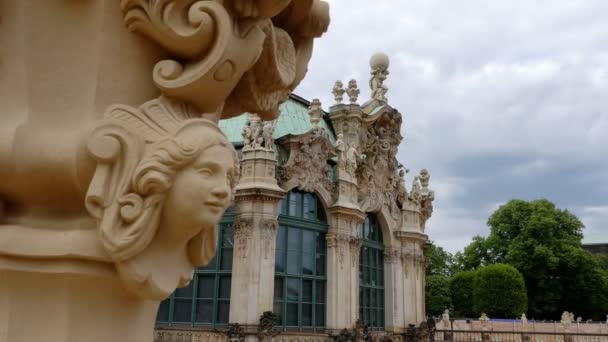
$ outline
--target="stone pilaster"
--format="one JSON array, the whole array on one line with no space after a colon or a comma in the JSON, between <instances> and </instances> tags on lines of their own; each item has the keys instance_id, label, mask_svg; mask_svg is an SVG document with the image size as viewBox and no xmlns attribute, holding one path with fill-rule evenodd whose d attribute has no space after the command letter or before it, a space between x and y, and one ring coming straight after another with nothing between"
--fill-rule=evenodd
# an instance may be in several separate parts
<instances>
[{"instance_id":1,"label":"stone pilaster","mask_svg":"<svg viewBox=\"0 0 608 342\"><path fill-rule=\"evenodd\" d=\"M233 262L231 301L231 306L229 322L244 325L258 325L259 318L264 311L272 311L273 305L275 250L276 233L277 229L278 203L286 194L276 183L275 174L276 160L272 151L259 148L243 151L242 177L236 189L236 204L238 208L238 214L235 223L235 250Z\"/></svg>"},{"instance_id":2,"label":"stone pilaster","mask_svg":"<svg viewBox=\"0 0 608 342\"><path fill-rule=\"evenodd\" d=\"M404 291L403 287L404 283L404 279L401 252L400 247L385 247L384 258L385 309L385 330L388 332L400 333L404 331L403 305Z\"/></svg>"},{"instance_id":3,"label":"stone pilaster","mask_svg":"<svg viewBox=\"0 0 608 342\"><path fill-rule=\"evenodd\" d=\"M345 208L334 207L330 209L331 217L330 227L327 237L328 272L327 291L327 315L326 326L330 331L337 332L344 328L353 328L358 316L358 292L359 254L361 242L358 232L359 226L363 221L365 216L361 211Z\"/></svg>"}]
</instances>

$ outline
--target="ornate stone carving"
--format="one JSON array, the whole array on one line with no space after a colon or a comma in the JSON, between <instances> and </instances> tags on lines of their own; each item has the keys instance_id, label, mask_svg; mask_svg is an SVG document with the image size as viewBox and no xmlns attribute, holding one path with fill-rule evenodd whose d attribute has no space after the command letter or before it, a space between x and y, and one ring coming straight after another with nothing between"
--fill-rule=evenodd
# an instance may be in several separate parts
<instances>
[{"instance_id":1,"label":"ornate stone carving","mask_svg":"<svg viewBox=\"0 0 608 342\"><path fill-rule=\"evenodd\" d=\"M397 149L402 139L400 132L401 122L401 114L395 110L391 109L372 119L360 133L360 147L362 157L357 168L357 177L359 189L359 204L364 211L373 212L381 210L383 206L387 206L396 221L400 215L400 209L397 204L398 190L397 172L399 167L396 157Z\"/></svg>"},{"instance_id":2,"label":"ornate stone carving","mask_svg":"<svg viewBox=\"0 0 608 342\"><path fill-rule=\"evenodd\" d=\"M356 104L360 93L360 91L358 88L357 83L355 79L351 79L348 84L348 86L346 90L346 92L349 97L350 104Z\"/></svg>"},{"instance_id":3,"label":"ornate stone carving","mask_svg":"<svg viewBox=\"0 0 608 342\"><path fill-rule=\"evenodd\" d=\"M264 258L267 259L271 258L272 253L272 249L274 246L274 238L276 234L278 224L276 219L264 218L266 219L261 219L260 223L261 235L261 240L264 247Z\"/></svg>"},{"instance_id":4,"label":"ornate stone carving","mask_svg":"<svg viewBox=\"0 0 608 342\"><path fill-rule=\"evenodd\" d=\"M355 267L357 264L358 259L359 261L360 250L362 245L362 241L361 237L355 236L357 237L351 237L350 242L350 250L352 266Z\"/></svg>"},{"instance_id":5,"label":"ornate stone carving","mask_svg":"<svg viewBox=\"0 0 608 342\"><path fill-rule=\"evenodd\" d=\"M287 182L294 182L301 191L313 192L315 187L319 186L331 193L334 189L333 181L329 177L329 166L327 162L331 157L335 155L334 148L329 140L327 132L322 128L317 128L296 137L292 137L290 140L283 143L290 144L290 157L285 164L279 167L279 180L284 187Z\"/></svg>"},{"instance_id":6,"label":"ornate stone carving","mask_svg":"<svg viewBox=\"0 0 608 342\"><path fill-rule=\"evenodd\" d=\"M209 0L121 0L121 6L127 27L150 38L172 54L172 58L157 62L153 72L154 83L165 95L190 103L201 113L215 113L214 118L226 118L246 112L258 113L263 118L275 118L278 112L278 103L283 101L303 78L311 55L313 40L327 30L329 22L328 5L324 2L316 0L310 1L255 1L249 0L235 1L233 6L224 6L222 2Z\"/></svg>"},{"instance_id":7,"label":"ornate stone carving","mask_svg":"<svg viewBox=\"0 0 608 342\"><path fill-rule=\"evenodd\" d=\"M335 104L342 104L343 98L345 91L343 87L343 83L340 80L336 81L333 88L332 93L334 96Z\"/></svg>"},{"instance_id":8,"label":"ornate stone carving","mask_svg":"<svg viewBox=\"0 0 608 342\"><path fill-rule=\"evenodd\" d=\"M384 262L387 264L395 264L399 262L400 258L400 253L399 249L395 248L390 248L390 247L385 249L384 254Z\"/></svg>"},{"instance_id":9,"label":"ornate stone carving","mask_svg":"<svg viewBox=\"0 0 608 342\"><path fill-rule=\"evenodd\" d=\"M215 254L214 226L230 203L238 172L238 160L232 144L227 140L215 123L205 119L195 119L190 107L162 97L143 104L139 109L122 105L111 106L106 112L104 120L100 121L92 131L87 141L87 151L98 163L86 194L85 205L90 214L98 220L101 243L113 261L125 286L135 294L144 298L163 299L178 286L185 286L190 280L193 268L207 263ZM183 258L184 252L189 258ZM158 261L164 260L161 266Z\"/></svg>"},{"instance_id":10,"label":"ornate stone carving","mask_svg":"<svg viewBox=\"0 0 608 342\"><path fill-rule=\"evenodd\" d=\"M234 223L234 235L235 247L237 254L240 258L246 258L248 255L249 241L251 238L253 230L253 219L249 217L245 218L238 215Z\"/></svg>"},{"instance_id":11,"label":"ornate stone carving","mask_svg":"<svg viewBox=\"0 0 608 342\"><path fill-rule=\"evenodd\" d=\"M266 121L263 123L262 132L262 147L268 150L273 150L274 140L273 141L273 136L274 130L276 126L276 120L272 120L270 121Z\"/></svg>"},{"instance_id":12,"label":"ornate stone carving","mask_svg":"<svg viewBox=\"0 0 608 342\"><path fill-rule=\"evenodd\" d=\"M388 88L384 83L389 73L388 71L389 61L388 57L382 53L377 53L371 57L370 61L371 73L372 76L370 80L371 96L373 100L375 100L386 103L387 101L386 95Z\"/></svg>"},{"instance_id":13,"label":"ornate stone carving","mask_svg":"<svg viewBox=\"0 0 608 342\"><path fill-rule=\"evenodd\" d=\"M321 121L323 113L320 100L315 98L310 104L309 109L310 121L312 125L313 129L319 128L318 127L318 123Z\"/></svg>"},{"instance_id":14,"label":"ornate stone carving","mask_svg":"<svg viewBox=\"0 0 608 342\"><path fill-rule=\"evenodd\" d=\"M404 205L407 200L407 196L408 196L405 183L405 174L406 174L408 170L406 169L400 169L399 171L399 175L397 179L398 183L397 184L397 199L400 204L400 205L402 209Z\"/></svg>"},{"instance_id":15,"label":"ornate stone carving","mask_svg":"<svg viewBox=\"0 0 608 342\"><path fill-rule=\"evenodd\" d=\"M264 311L259 320L257 336L262 340L266 338L271 338L278 335L279 331L275 327L279 320L279 317L271 311Z\"/></svg>"},{"instance_id":16,"label":"ornate stone carving","mask_svg":"<svg viewBox=\"0 0 608 342\"><path fill-rule=\"evenodd\" d=\"M336 234L332 233L328 233L327 235L326 233L327 248L335 248L337 245L337 238Z\"/></svg>"}]
</instances>

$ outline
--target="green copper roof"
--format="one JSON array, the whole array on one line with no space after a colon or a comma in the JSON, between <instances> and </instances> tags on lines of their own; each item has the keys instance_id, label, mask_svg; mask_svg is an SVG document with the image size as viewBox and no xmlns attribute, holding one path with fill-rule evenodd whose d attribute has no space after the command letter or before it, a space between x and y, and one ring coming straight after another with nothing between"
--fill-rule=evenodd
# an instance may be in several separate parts
<instances>
[{"instance_id":1,"label":"green copper roof","mask_svg":"<svg viewBox=\"0 0 608 342\"><path fill-rule=\"evenodd\" d=\"M290 134L297 135L307 132L312 126L310 122L310 117L308 113L308 105L306 101L292 94L288 100L279 106L279 115L277 124L275 128L273 136L275 140L283 136ZM230 141L234 143L242 143L241 131L246 121L246 112L240 116L224 120L220 120L219 125ZM325 120L321 120L319 125L328 131L331 142L334 143L335 139L334 133Z\"/></svg>"}]
</instances>

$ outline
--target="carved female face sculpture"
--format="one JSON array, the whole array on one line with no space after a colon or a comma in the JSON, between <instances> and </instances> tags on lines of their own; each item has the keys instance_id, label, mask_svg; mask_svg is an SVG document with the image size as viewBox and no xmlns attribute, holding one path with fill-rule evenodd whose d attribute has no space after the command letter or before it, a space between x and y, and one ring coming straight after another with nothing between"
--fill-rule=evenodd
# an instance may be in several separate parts
<instances>
[{"instance_id":1,"label":"carved female face sculpture","mask_svg":"<svg viewBox=\"0 0 608 342\"><path fill-rule=\"evenodd\" d=\"M139 296L151 299L163 299L178 287L184 286L190 281L193 268L208 263L215 254L215 239L214 226L218 223L226 208L230 205L238 171L238 159L234 149L215 123L202 119L191 119L177 124L177 128L169 128L170 133L159 136L142 126L115 122L102 125L93 133L89 143L89 151L99 163L87 195L87 207L93 216L99 218L101 242L116 265L119 275L128 289ZM143 154L137 153L142 141L146 141ZM132 117L141 118L138 112L131 112ZM133 131L137 131L137 137L133 137Z\"/></svg>"}]
</instances>

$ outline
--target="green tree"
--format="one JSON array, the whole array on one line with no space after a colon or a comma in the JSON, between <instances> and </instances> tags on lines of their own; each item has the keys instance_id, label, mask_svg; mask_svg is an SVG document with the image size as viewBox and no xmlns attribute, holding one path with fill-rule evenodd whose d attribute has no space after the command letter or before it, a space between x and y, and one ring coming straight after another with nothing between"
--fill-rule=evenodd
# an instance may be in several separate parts
<instances>
[{"instance_id":1,"label":"green tree","mask_svg":"<svg viewBox=\"0 0 608 342\"><path fill-rule=\"evenodd\" d=\"M462 269L470 270L480 266L496 263L505 263L513 266L523 274L528 294L528 312L530 317L559 319L562 310L569 310L586 317L597 317L607 311L608 303L606 299L608 271L597 258L591 258L582 248L581 242L583 225L577 217L566 210L559 209L548 200L542 199L533 201L512 200L499 208L489 218L490 233L486 238L478 237L460 254L455 257L455 264Z\"/></svg>"},{"instance_id":2,"label":"green tree","mask_svg":"<svg viewBox=\"0 0 608 342\"><path fill-rule=\"evenodd\" d=\"M523 313L527 311L527 300L526 289L523 277L519 271L512 266L504 264L493 264L479 269L475 277L473 288L474 310L479 313L483 312L487 314L491 317L508 318L518 317Z\"/></svg>"},{"instance_id":3,"label":"green tree","mask_svg":"<svg viewBox=\"0 0 608 342\"><path fill-rule=\"evenodd\" d=\"M451 299L454 312L453 313L454 317L470 318L475 316L475 312L473 310L473 286L476 275L476 271L463 271L454 274L451 279L450 284Z\"/></svg>"},{"instance_id":4,"label":"green tree","mask_svg":"<svg viewBox=\"0 0 608 342\"><path fill-rule=\"evenodd\" d=\"M452 274L453 262L453 257L450 253L446 251L441 247L436 245L431 241L426 245L425 254L427 263L426 264L426 276L437 275L444 275L448 276Z\"/></svg>"},{"instance_id":5,"label":"green tree","mask_svg":"<svg viewBox=\"0 0 608 342\"><path fill-rule=\"evenodd\" d=\"M425 301L427 314L431 316L438 316L447 308L451 308L450 283L450 277L443 275L432 275L427 277L426 282L426 294Z\"/></svg>"}]
</instances>

